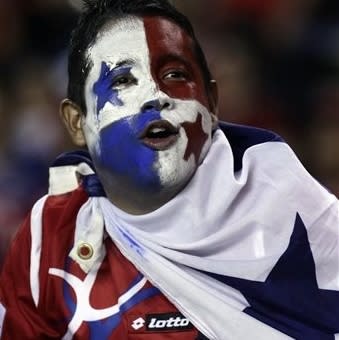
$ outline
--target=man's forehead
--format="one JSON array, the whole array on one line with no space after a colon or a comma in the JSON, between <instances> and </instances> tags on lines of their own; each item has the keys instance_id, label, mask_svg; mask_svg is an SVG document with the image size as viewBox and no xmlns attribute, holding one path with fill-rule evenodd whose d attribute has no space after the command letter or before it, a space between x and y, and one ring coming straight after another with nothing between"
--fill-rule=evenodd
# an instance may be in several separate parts
<instances>
[{"instance_id":1,"label":"man's forehead","mask_svg":"<svg viewBox=\"0 0 339 340\"><path fill-rule=\"evenodd\" d=\"M88 55L94 62L98 57L100 61L103 59L114 60L117 62L121 62L126 59L134 60L129 55L136 51L137 52L144 37L144 28L143 19L136 17L128 17L116 20L105 25L98 34L94 43L88 50Z\"/></svg>"},{"instance_id":2,"label":"man's forehead","mask_svg":"<svg viewBox=\"0 0 339 340\"><path fill-rule=\"evenodd\" d=\"M97 36L95 43L91 47L88 51L88 56L95 62L97 58L100 60L112 61L119 63L125 60L130 60L135 62L134 57L136 58L140 53L141 46L147 49L156 49L160 52L165 45L167 49L171 47L173 54L181 51L188 50L191 46L191 39L183 29L169 19L159 16L148 16L144 17L128 16L107 23ZM154 46L154 41L157 41L157 46Z\"/></svg>"}]
</instances>

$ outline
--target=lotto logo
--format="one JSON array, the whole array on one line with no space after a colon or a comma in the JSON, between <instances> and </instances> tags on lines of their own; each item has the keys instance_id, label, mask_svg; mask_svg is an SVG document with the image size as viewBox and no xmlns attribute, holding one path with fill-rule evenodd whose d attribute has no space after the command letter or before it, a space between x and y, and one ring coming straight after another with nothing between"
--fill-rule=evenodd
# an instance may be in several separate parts
<instances>
[{"instance_id":1,"label":"lotto logo","mask_svg":"<svg viewBox=\"0 0 339 340\"><path fill-rule=\"evenodd\" d=\"M145 323L145 320L141 317L139 317L139 318L133 321L132 325L131 325L133 329L137 330L143 327Z\"/></svg>"},{"instance_id":2,"label":"lotto logo","mask_svg":"<svg viewBox=\"0 0 339 340\"><path fill-rule=\"evenodd\" d=\"M161 331L178 330L176 331L188 330L193 328L193 326L188 319L184 317L181 313L165 313L161 314L152 314L146 315L146 329L149 331L157 331L157 332Z\"/></svg>"}]
</instances>

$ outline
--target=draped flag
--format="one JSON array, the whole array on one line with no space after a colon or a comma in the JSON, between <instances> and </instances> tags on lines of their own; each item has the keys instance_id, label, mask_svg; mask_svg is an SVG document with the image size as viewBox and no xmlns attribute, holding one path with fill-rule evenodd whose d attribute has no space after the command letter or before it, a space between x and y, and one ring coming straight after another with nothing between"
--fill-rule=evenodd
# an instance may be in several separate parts
<instances>
[{"instance_id":1,"label":"draped flag","mask_svg":"<svg viewBox=\"0 0 339 340\"><path fill-rule=\"evenodd\" d=\"M71 272L71 265L47 268L49 276L58 277L75 292L74 298L68 297L68 316L65 320L67 330L63 339L71 339L85 323L106 319L111 331L120 320L115 316L149 297L162 293L172 302L183 315L176 318L187 327L191 323L209 339L226 340L240 340L249 338L268 339L330 340L339 338L339 209L337 198L315 180L304 168L288 145L273 133L264 130L229 124L221 124L221 128L214 133L212 146L205 159L188 185L174 198L159 209L144 215L130 215L117 208L107 199L86 153L62 155L51 170L49 197L56 197L79 187L74 174L82 177L81 185L88 193L74 218L73 229L64 231L71 241L71 249L60 249L71 263L77 263L82 270L82 275ZM134 265L140 274L114 307L99 310L91 307L81 294L88 296L99 289L103 281L99 269L105 258L112 256L106 245L111 239L121 254ZM31 291L37 305L42 303L40 290L42 269L38 265L43 245L38 233L46 203L40 200L33 211L34 215L31 219L32 241L30 276ZM94 254L88 262L78 251L80 244L89 244ZM136 318L132 323L136 330L143 325L144 319ZM4 308L0 306L0 325L4 315ZM150 291L147 287L147 281L153 285ZM99 330L101 324L94 323ZM152 325L157 324L154 317ZM159 324L171 324L165 321Z\"/></svg>"}]
</instances>

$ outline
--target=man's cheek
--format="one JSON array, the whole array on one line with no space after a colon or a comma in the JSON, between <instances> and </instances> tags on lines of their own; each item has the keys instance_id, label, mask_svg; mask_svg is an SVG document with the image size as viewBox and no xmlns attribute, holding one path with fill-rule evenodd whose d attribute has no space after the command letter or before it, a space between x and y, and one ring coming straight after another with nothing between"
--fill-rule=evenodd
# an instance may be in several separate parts
<instances>
[{"instance_id":1,"label":"man's cheek","mask_svg":"<svg viewBox=\"0 0 339 340\"><path fill-rule=\"evenodd\" d=\"M169 86L158 84L161 91L165 92L169 97L175 98L183 100L196 101L201 105L207 107L209 106L207 98L204 91L204 88L195 84L185 83L186 82L180 83L180 82L173 86Z\"/></svg>"},{"instance_id":2,"label":"man's cheek","mask_svg":"<svg viewBox=\"0 0 339 340\"><path fill-rule=\"evenodd\" d=\"M139 139L136 132L138 125L132 123L130 118L126 118L113 123L100 131L99 142L99 149L97 155L97 163L102 167L109 171L114 176L121 176L133 182L139 186L143 186L160 187L160 183L159 176L154 166L157 161L158 157L157 153L153 150L143 145Z\"/></svg>"}]
</instances>

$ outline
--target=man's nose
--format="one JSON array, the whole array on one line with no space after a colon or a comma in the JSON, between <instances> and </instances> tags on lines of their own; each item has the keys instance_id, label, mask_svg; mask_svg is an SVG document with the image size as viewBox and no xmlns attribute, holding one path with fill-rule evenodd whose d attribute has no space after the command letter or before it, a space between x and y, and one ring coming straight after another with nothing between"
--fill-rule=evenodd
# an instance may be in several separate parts
<instances>
[{"instance_id":1,"label":"man's nose","mask_svg":"<svg viewBox=\"0 0 339 340\"><path fill-rule=\"evenodd\" d=\"M142 112L154 110L160 111L166 108L168 109L171 108L171 104L170 100L162 99L164 100L154 99L156 100L151 100L144 103L142 107Z\"/></svg>"}]
</instances>

